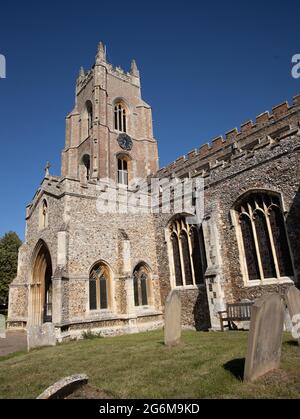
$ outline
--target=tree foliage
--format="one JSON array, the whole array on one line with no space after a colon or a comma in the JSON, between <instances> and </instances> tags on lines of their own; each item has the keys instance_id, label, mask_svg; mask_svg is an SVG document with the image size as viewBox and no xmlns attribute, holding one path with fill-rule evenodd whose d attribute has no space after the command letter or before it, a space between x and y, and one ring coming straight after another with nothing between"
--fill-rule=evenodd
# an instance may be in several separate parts
<instances>
[{"instance_id":1,"label":"tree foliage","mask_svg":"<svg viewBox=\"0 0 300 419\"><path fill-rule=\"evenodd\" d=\"M0 304L7 304L8 300L8 295L9 285L16 276L17 272L18 250L22 243L18 236L15 232L7 232L4 236L0 238Z\"/></svg>"}]
</instances>

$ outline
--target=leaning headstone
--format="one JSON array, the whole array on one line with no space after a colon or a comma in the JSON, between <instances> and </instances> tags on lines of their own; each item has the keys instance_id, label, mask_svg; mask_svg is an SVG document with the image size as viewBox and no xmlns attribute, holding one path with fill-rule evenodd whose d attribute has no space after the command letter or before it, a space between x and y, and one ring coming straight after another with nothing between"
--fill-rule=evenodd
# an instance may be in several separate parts
<instances>
[{"instance_id":1,"label":"leaning headstone","mask_svg":"<svg viewBox=\"0 0 300 419\"><path fill-rule=\"evenodd\" d=\"M292 321L293 326L292 331L293 335L298 341L299 347L300 345L300 291L295 287L291 287L288 291L286 295L286 301L288 308L289 313Z\"/></svg>"},{"instance_id":2,"label":"leaning headstone","mask_svg":"<svg viewBox=\"0 0 300 419\"><path fill-rule=\"evenodd\" d=\"M0 338L1 338L5 339L6 337L6 324L5 317L4 315L0 315Z\"/></svg>"},{"instance_id":3,"label":"leaning headstone","mask_svg":"<svg viewBox=\"0 0 300 419\"><path fill-rule=\"evenodd\" d=\"M269 294L258 299L252 307L250 329L248 340L248 350L246 358L244 376L244 380L252 382L256 380L260 377L271 371L279 368L280 364L285 309L284 304L279 294Z\"/></svg>"},{"instance_id":4,"label":"leaning headstone","mask_svg":"<svg viewBox=\"0 0 300 419\"><path fill-rule=\"evenodd\" d=\"M88 384L88 376L84 374L79 375L74 375L63 379L54 384L48 388L41 394L36 399L62 399L68 396L74 392L79 388L84 385Z\"/></svg>"},{"instance_id":5,"label":"leaning headstone","mask_svg":"<svg viewBox=\"0 0 300 419\"><path fill-rule=\"evenodd\" d=\"M56 341L55 328L52 323L46 323L41 326L28 326L27 331L27 347L29 352L32 349L41 347L50 346L56 346Z\"/></svg>"},{"instance_id":6,"label":"leaning headstone","mask_svg":"<svg viewBox=\"0 0 300 419\"><path fill-rule=\"evenodd\" d=\"M165 310L165 319L164 338L164 342L166 346L172 347L177 345L180 343L181 335L181 301L179 291L173 289L170 293L166 301Z\"/></svg>"}]
</instances>

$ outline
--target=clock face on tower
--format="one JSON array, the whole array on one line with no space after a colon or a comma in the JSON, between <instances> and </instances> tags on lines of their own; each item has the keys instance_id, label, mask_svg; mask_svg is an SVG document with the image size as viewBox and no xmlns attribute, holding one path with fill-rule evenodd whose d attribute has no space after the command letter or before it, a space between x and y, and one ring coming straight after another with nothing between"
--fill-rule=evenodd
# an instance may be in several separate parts
<instances>
[{"instance_id":1,"label":"clock face on tower","mask_svg":"<svg viewBox=\"0 0 300 419\"><path fill-rule=\"evenodd\" d=\"M132 140L130 136L124 133L118 136L117 140L120 147L125 150L128 151L132 150L133 144Z\"/></svg>"}]
</instances>

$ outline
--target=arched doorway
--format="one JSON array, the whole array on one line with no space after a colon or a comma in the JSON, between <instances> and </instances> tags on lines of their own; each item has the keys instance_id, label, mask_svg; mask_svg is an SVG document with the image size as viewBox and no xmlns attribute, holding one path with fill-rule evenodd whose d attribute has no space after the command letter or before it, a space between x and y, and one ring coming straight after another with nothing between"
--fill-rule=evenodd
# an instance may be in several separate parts
<instances>
[{"instance_id":1,"label":"arched doorway","mask_svg":"<svg viewBox=\"0 0 300 419\"><path fill-rule=\"evenodd\" d=\"M46 322L52 322L52 265L50 253L46 244L42 240L37 245L33 262L32 279L30 291L30 318L29 320L31 325L39 325Z\"/></svg>"}]
</instances>

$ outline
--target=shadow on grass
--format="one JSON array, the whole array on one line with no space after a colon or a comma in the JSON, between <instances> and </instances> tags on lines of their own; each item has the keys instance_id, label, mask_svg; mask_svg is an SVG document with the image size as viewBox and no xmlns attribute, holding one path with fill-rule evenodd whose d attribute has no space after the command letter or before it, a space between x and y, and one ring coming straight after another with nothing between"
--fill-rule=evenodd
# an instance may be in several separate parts
<instances>
[{"instance_id":1,"label":"shadow on grass","mask_svg":"<svg viewBox=\"0 0 300 419\"><path fill-rule=\"evenodd\" d=\"M295 340L292 340L284 342L284 345L295 346L299 346L297 341Z\"/></svg>"},{"instance_id":2,"label":"shadow on grass","mask_svg":"<svg viewBox=\"0 0 300 419\"><path fill-rule=\"evenodd\" d=\"M241 358L243 359L236 359L232 360L227 363L223 365L223 367L225 370L230 372L235 378L239 380L243 380L244 373L245 359L246 358Z\"/></svg>"}]
</instances>

